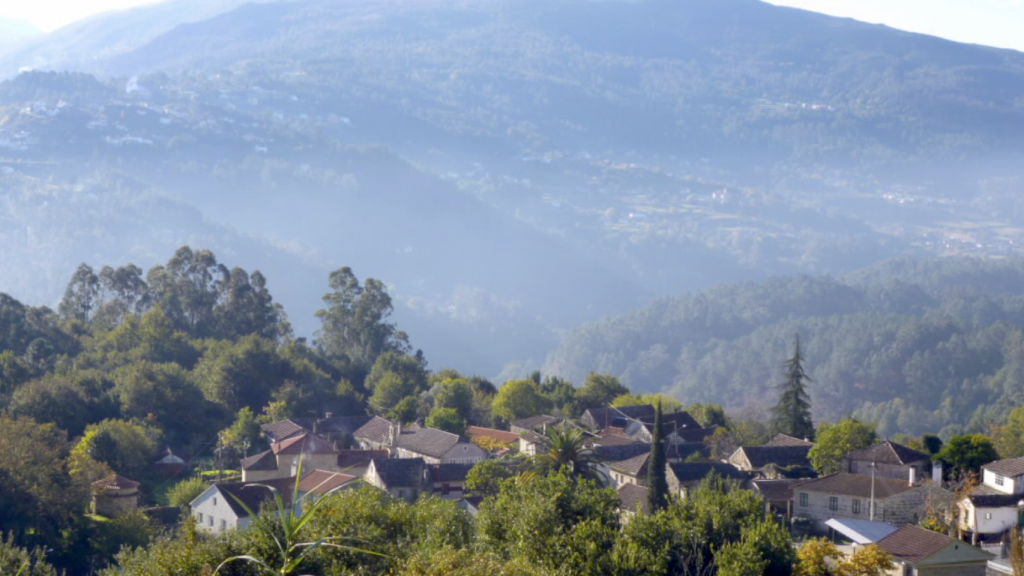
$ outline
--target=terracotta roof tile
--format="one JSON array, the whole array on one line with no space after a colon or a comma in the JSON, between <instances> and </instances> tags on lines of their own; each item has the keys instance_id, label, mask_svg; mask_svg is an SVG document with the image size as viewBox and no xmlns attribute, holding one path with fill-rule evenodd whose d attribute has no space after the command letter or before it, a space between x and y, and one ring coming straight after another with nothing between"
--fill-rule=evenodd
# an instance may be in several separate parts
<instances>
[{"instance_id":1,"label":"terracotta roof tile","mask_svg":"<svg viewBox=\"0 0 1024 576\"><path fill-rule=\"evenodd\" d=\"M300 480L299 487L300 492L305 493L312 493L319 496L341 487L348 483L358 479L358 477L351 475L318 469L312 471L307 474Z\"/></svg>"},{"instance_id":2,"label":"terracotta roof tile","mask_svg":"<svg viewBox=\"0 0 1024 576\"><path fill-rule=\"evenodd\" d=\"M273 444L271 448L274 454L337 454L338 452L333 443L326 439L309 433L305 433L300 435L290 437L280 442Z\"/></svg>"},{"instance_id":3,"label":"terracotta roof tile","mask_svg":"<svg viewBox=\"0 0 1024 576\"><path fill-rule=\"evenodd\" d=\"M96 487L109 490L127 490L137 488L141 485L139 482L129 479L118 474L112 476L98 481L93 484Z\"/></svg>"}]
</instances>

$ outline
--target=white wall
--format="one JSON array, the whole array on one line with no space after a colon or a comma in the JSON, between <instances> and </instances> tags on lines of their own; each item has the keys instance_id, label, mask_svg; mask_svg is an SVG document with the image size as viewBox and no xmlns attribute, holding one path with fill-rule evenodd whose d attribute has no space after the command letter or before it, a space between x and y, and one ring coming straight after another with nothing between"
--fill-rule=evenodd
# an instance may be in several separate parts
<instances>
[{"instance_id":1,"label":"white wall","mask_svg":"<svg viewBox=\"0 0 1024 576\"><path fill-rule=\"evenodd\" d=\"M1024 493L1024 480L1020 477L1015 478L1003 477L1002 486L997 485L998 475L990 470L984 470L982 480L984 484L1000 492L1008 494L1019 494Z\"/></svg>"},{"instance_id":2,"label":"white wall","mask_svg":"<svg viewBox=\"0 0 1024 576\"><path fill-rule=\"evenodd\" d=\"M197 527L201 530L215 534L238 527L240 524L236 515L225 500L226 496L221 493L216 487L211 486L191 503L192 515L197 521Z\"/></svg>"}]
</instances>

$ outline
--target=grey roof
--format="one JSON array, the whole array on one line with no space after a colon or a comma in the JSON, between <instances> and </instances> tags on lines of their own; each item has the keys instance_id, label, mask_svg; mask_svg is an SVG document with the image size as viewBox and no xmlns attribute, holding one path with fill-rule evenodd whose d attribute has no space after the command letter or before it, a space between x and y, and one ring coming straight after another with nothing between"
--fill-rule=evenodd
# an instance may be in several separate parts
<instances>
[{"instance_id":1,"label":"grey roof","mask_svg":"<svg viewBox=\"0 0 1024 576\"><path fill-rule=\"evenodd\" d=\"M624 460L612 461L607 461L606 464L610 469L636 477L647 474L647 466L650 455L649 446L647 451Z\"/></svg>"},{"instance_id":2,"label":"grey roof","mask_svg":"<svg viewBox=\"0 0 1024 576\"><path fill-rule=\"evenodd\" d=\"M649 492L648 488L631 484L625 484L617 490L621 510L625 511L636 512L638 504L642 513L646 514L649 510Z\"/></svg>"},{"instance_id":3,"label":"grey roof","mask_svg":"<svg viewBox=\"0 0 1024 576\"><path fill-rule=\"evenodd\" d=\"M807 482L800 486L800 490L832 494L853 496L869 498L872 492L872 477L839 472ZM880 477L876 477L874 481L875 489L875 497L883 499L902 493L913 488L906 480Z\"/></svg>"},{"instance_id":4,"label":"grey roof","mask_svg":"<svg viewBox=\"0 0 1024 576\"><path fill-rule=\"evenodd\" d=\"M357 430L374 418L366 415L357 415L355 416L333 416L329 418L320 419L315 422L316 432L322 434L333 433L351 435Z\"/></svg>"},{"instance_id":5,"label":"grey roof","mask_svg":"<svg viewBox=\"0 0 1024 576\"><path fill-rule=\"evenodd\" d=\"M270 438L272 442L278 442L294 435L309 431L309 429L296 419L285 419L273 423L261 425L261 429L264 434Z\"/></svg>"},{"instance_id":6,"label":"grey roof","mask_svg":"<svg viewBox=\"0 0 1024 576\"><path fill-rule=\"evenodd\" d=\"M787 479L765 480L758 479L750 481L750 487L752 491L761 495L764 500L770 502L776 502L789 501L793 500L793 491L795 487L807 482L809 480L803 479Z\"/></svg>"},{"instance_id":7,"label":"grey roof","mask_svg":"<svg viewBox=\"0 0 1024 576\"><path fill-rule=\"evenodd\" d=\"M852 460L870 461L880 463L896 465L904 465L929 459L929 455L890 441L885 441L848 453L845 458Z\"/></svg>"},{"instance_id":8,"label":"grey roof","mask_svg":"<svg viewBox=\"0 0 1024 576\"><path fill-rule=\"evenodd\" d=\"M655 408L651 405L638 405L634 406L595 408L589 409L584 412L583 418L593 421L594 425L599 429L603 429L609 427L623 427L631 420L649 421L653 422L655 414Z\"/></svg>"},{"instance_id":9,"label":"grey roof","mask_svg":"<svg viewBox=\"0 0 1024 576\"><path fill-rule=\"evenodd\" d=\"M510 425L518 428L529 429L537 429L545 426L552 426L561 423L563 419L558 417L547 415L538 415L516 420L511 422Z\"/></svg>"},{"instance_id":10,"label":"grey roof","mask_svg":"<svg viewBox=\"0 0 1024 576\"><path fill-rule=\"evenodd\" d=\"M416 487L421 485L425 463L422 458L410 458L406 459L374 459L372 463L380 479L387 488L406 487Z\"/></svg>"},{"instance_id":11,"label":"grey roof","mask_svg":"<svg viewBox=\"0 0 1024 576\"><path fill-rule=\"evenodd\" d=\"M1006 507L1011 506L1016 507L1023 497L1019 494L1008 494L999 491L992 487L983 484L975 487L968 496L972 504L976 507L985 507L989 508L998 507Z\"/></svg>"},{"instance_id":12,"label":"grey roof","mask_svg":"<svg viewBox=\"0 0 1024 576\"><path fill-rule=\"evenodd\" d=\"M296 481L294 477L265 480L256 483L231 483L215 484L216 488L223 494L224 499L238 518L248 517L249 515L235 497L240 500L254 512L258 512L261 505L266 501L274 499L272 493L266 486L272 486L280 493L286 507L290 505Z\"/></svg>"},{"instance_id":13,"label":"grey roof","mask_svg":"<svg viewBox=\"0 0 1024 576\"><path fill-rule=\"evenodd\" d=\"M362 440L378 444L386 444L393 424L388 420L378 416L375 416L354 431L353 436L358 440Z\"/></svg>"},{"instance_id":14,"label":"grey roof","mask_svg":"<svg viewBox=\"0 0 1024 576\"><path fill-rule=\"evenodd\" d=\"M681 484L690 483L702 480L713 472L724 478L728 479L747 480L748 476L731 464L718 462L672 462L667 465L672 474L674 474L677 480Z\"/></svg>"},{"instance_id":15,"label":"grey roof","mask_svg":"<svg viewBox=\"0 0 1024 576\"><path fill-rule=\"evenodd\" d=\"M337 461L338 468L343 471L350 468L362 468L368 466L371 460L377 458L388 458L390 453L386 450L366 450L353 449L349 450L339 450Z\"/></svg>"},{"instance_id":16,"label":"grey roof","mask_svg":"<svg viewBox=\"0 0 1024 576\"><path fill-rule=\"evenodd\" d=\"M770 440L765 446L805 446L810 447L815 444L805 439L801 439L791 436L785 434L779 433Z\"/></svg>"},{"instance_id":17,"label":"grey roof","mask_svg":"<svg viewBox=\"0 0 1024 576\"><path fill-rule=\"evenodd\" d=\"M664 413L662 416L662 422L663 434L669 434L673 432L682 434L686 431L697 430L704 430L694 418L684 410L671 413ZM641 421L649 432L653 432L654 415L647 417L637 417L636 419ZM709 434L715 432L713 427L706 432Z\"/></svg>"},{"instance_id":18,"label":"grey roof","mask_svg":"<svg viewBox=\"0 0 1024 576\"><path fill-rule=\"evenodd\" d=\"M650 452L650 444L637 443L635 444L628 444L604 446L602 445L595 446L592 451L593 455L600 461L605 462L616 462L629 459L641 454L646 454Z\"/></svg>"},{"instance_id":19,"label":"grey roof","mask_svg":"<svg viewBox=\"0 0 1024 576\"><path fill-rule=\"evenodd\" d=\"M442 464L429 465L429 476L433 482L460 482L465 481L467 475L474 465L472 464L450 463L440 463Z\"/></svg>"},{"instance_id":20,"label":"grey roof","mask_svg":"<svg viewBox=\"0 0 1024 576\"><path fill-rule=\"evenodd\" d=\"M896 526L887 522L880 522L864 520L840 519L829 519L825 524L842 534L853 542L862 545L874 543L891 534L897 530Z\"/></svg>"},{"instance_id":21,"label":"grey roof","mask_svg":"<svg viewBox=\"0 0 1024 576\"><path fill-rule=\"evenodd\" d=\"M546 443L546 437L536 432L528 432L521 433L521 438L529 443L534 444L540 445Z\"/></svg>"},{"instance_id":22,"label":"grey roof","mask_svg":"<svg viewBox=\"0 0 1024 576\"><path fill-rule=\"evenodd\" d=\"M277 460L272 450L268 450L261 453L242 459L240 462L241 469L249 471L266 470L277 470Z\"/></svg>"},{"instance_id":23,"label":"grey roof","mask_svg":"<svg viewBox=\"0 0 1024 576\"><path fill-rule=\"evenodd\" d=\"M1024 457L999 460L983 465L982 468L1003 476L1010 477L1015 477L1024 475Z\"/></svg>"},{"instance_id":24,"label":"grey roof","mask_svg":"<svg viewBox=\"0 0 1024 576\"><path fill-rule=\"evenodd\" d=\"M413 425L403 429L395 441L395 446L420 454L437 458L444 456L448 451L461 441L469 442L455 434L438 429Z\"/></svg>"},{"instance_id":25,"label":"grey roof","mask_svg":"<svg viewBox=\"0 0 1024 576\"><path fill-rule=\"evenodd\" d=\"M808 455L811 446L762 446L760 447L743 447L739 448L746 457L753 469L759 469L770 464L774 464L779 467L798 466L810 466Z\"/></svg>"}]
</instances>

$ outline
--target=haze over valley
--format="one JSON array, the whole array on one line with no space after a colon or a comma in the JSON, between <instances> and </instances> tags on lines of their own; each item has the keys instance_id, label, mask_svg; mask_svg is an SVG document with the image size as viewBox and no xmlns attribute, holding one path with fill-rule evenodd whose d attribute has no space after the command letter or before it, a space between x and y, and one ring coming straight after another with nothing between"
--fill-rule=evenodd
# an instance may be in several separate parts
<instances>
[{"instance_id":1,"label":"haze over valley","mask_svg":"<svg viewBox=\"0 0 1024 576\"><path fill-rule=\"evenodd\" d=\"M436 369L447 366L504 379L538 369L579 380L590 370L611 370L640 392L684 391L688 375L666 370L633 377L624 363L567 364L563 335L578 325L642 309L654 301L731 283L802 274L842 277L897 257L1017 258L1024 239L1020 153L1024 142L1024 53L965 44L748 0L489 2L195 2L180 0L103 15L24 41L0 55L0 242L0 289L29 304L55 306L77 264L151 267L183 245L211 249L223 260L263 272L298 335L313 338L328 272L342 266L385 282L395 302L395 319ZM768 363L779 361L791 335L780 334ZM622 352L638 346L615 341L600 345ZM725 387L707 397L724 403Z\"/></svg>"}]
</instances>

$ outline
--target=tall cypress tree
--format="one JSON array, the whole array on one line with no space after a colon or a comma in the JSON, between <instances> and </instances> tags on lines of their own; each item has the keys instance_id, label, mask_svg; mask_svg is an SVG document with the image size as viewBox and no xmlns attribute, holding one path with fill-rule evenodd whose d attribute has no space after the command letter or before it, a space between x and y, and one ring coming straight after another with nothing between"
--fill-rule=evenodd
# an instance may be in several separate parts
<instances>
[{"instance_id":1,"label":"tall cypress tree","mask_svg":"<svg viewBox=\"0 0 1024 576\"><path fill-rule=\"evenodd\" d=\"M801 351L799 335L795 335L794 344L793 356L784 363L785 379L779 386L780 394L778 402L773 408L772 430L777 433L782 433L799 438L813 439L814 433L814 428L810 412L810 403L805 384L810 381L802 365L804 359Z\"/></svg>"},{"instance_id":2,"label":"tall cypress tree","mask_svg":"<svg viewBox=\"0 0 1024 576\"><path fill-rule=\"evenodd\" d=\"M665 448L662 430L662 409L660 399L656 404L656 410L652 440L651 452L648 462L647 486L649 491L648 496L649 506L651 513L667 507L668 489L666 477Z\"/></svg>"}]
</instances>

